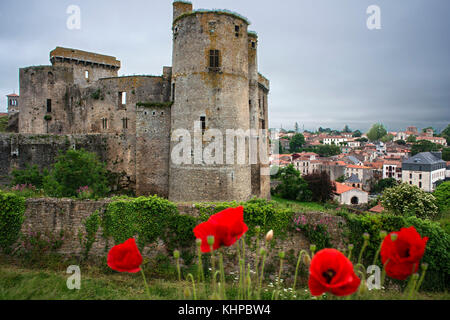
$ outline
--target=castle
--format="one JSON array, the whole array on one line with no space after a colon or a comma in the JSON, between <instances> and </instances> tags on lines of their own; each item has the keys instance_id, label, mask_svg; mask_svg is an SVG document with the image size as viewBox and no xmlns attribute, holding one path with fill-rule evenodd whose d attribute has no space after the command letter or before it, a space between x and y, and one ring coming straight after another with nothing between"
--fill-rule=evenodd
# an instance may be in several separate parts
<instances>
[{"instance_id":1,"label":"castle","mask_svg":"<svg viewBox=\"0 0 450 320\"><path fill-rule=\"evenodd\" d=\"M208 201L247 200L253 197L270 198L270 177L262 172L269 166L259 162L255 164L174 164L171 160L171 154L177 142L172 139L172 133L178 129L186 129L194 135L194 124L200 122L203 132L211 128L224 131L231 130L268 129L268 103L269 81L258 72L257 59L258 38L255 32L248 31L249 22L243 16L224 10L194 10L190 2L176 0L173 4L173 44L172 67L164 67L162 76L117 76L122 63L114 57L72 49L58 47L50 52L51 66L33 66L20 69L20 99L18 129L20 135L41 135L65 137L69 144L76 148L80 139L92 150L101 152L111 171L123 173L122 180L139 195L156 194L174 201ZM208 144L204 138L202 144Z\"/></svg>"}]
</instances>

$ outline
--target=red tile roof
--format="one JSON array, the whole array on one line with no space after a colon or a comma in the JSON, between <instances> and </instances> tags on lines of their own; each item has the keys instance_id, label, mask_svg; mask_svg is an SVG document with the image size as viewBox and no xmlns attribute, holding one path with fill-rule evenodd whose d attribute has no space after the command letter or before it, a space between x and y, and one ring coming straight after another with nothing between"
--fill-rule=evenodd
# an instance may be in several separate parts
<instances>
[{"instance_id":1,"label":"red tile roof","mask_svg":"<svg viewBox=\"0 0 450 320\"><path fill-rule=\"evenodd\" d=\"M384 207L380 204L378 204L378 205L374 207L369 210L370 212L381 213L384 211Z\"/></svg>"},{"instance_id":2,"label":"red tile roof","mask_svg":"<svg viewBox=\"0 0 450 320\"><path fill-rule=\"evenodd\" d=\"M348 186L344 184L337 182L335 182L336 188L335 194L342 194L351 190L356 189L356 188Z\"/></svg>"},{"instance_id":3,"label":"red tile roof","mask_svg":"<svg viewBox=\"0 0 450 320\"><path fill-rule=\"evenodd\" d=\"M18 95L14 93L12 94L7 95L7 97L19 97L19 95Z\"/></svg>"}]
</instances>

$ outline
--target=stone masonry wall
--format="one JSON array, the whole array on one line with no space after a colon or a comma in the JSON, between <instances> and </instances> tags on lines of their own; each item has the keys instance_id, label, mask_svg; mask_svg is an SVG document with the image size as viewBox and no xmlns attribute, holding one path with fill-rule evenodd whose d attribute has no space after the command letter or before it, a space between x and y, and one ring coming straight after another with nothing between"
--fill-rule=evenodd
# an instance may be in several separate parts
<instances>
[{"instance_id":1,"label":"stone masonry wall","mask_svg":"<svg viewBox=\"0 0 450 320\"><path fill-rule=\"evenodd\" d=\"M22 228L22 232L27 233L32 232L51 233L56 235L64 231L64 242L58 253L70 257L78 257L82 255L84 248L80 243L78 233L85 232L83 221L97 210L101 213L107 208L109 200L95 201L82 201L70 199L28 199L26 203L25 219ZM267 261L268 270L278 266L278 254L282 249L286 254L286 274L294 274L296 258L301 249L309 249L310 244L301 232L293 232L280 239L280 235L275 234L274 246L269 249L269 257ZM341 227L346 221L342 218L318 212L302 213L309 223L317 223L326 220L332 243L334 248L343 248ZM100 259L106 257L108 250L113 244L112 240L107 241L103 238L101 227L96 236L96 240L89 254L91 258ZM172 257L172 252L169 252L162 241L158 241L146 247L142 252L143 256L150 259L161 253ZM235 246L224 250L226 270L231 271L237 271ZM191 204L178 204L179 213L197 217L200 211ZM247 261L253 262L255 258L255 249L250 245L247 251ZM261 244L267 247L262 240Z\"/></svg>"}]
</instances>

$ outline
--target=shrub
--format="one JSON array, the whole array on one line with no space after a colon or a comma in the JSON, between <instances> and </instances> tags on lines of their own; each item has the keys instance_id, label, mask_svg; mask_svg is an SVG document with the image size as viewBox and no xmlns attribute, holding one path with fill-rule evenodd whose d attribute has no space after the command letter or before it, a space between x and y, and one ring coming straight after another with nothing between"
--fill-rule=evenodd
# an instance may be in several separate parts
<instances>
[{"instance_id":1,"label":"shrub","mask_svg":"<svg viewBox=\"0 0 450 320\"><path fill-rule=\"evenodd\" d=\"M324 203L328 201L333 199L333 194L336 190L336 186L332 182L327 172L323 171L319 173L314 173L304 176L304 179L307 183L312 195L311 197L312 201Z\"/></svg>"},{"instance_id":2,"label":"shrub","mask_svg":"<svg viewBox=\"0 0 450 320\"><path fill-rule=\"evenodd\" d=\"M18 240L24 217L25 207L25 198L9 193L4 193L0 191L0 247L3 251L8 252L10 251L10 247Z\"/></svg>"},{"instance_id":3,"label":"shrub","mask_svg":"<svg viewBox=\"0 0 450 320\"><path fill-rule=\"evenodd\" d=\"M85 235L79 230L78 236L81 244L84 248L84 256L86 260L88 258L89 252L96 239L96 235L101 223L101 219L100 215L98 211L96 211L90 216L84 220L83 224L85 228Z\"/></svg>"},{"instance_id":4,"label":"shrub","mask_svg":"<svg viewBox=\"0 0 450 320\"><path fill-rule=\"evenodd\" d=\"M390 188L385 189L381 198L382 206L390 212L396 215L409 216L416 216L422 218L433 218L437 216L438 212L438 208L436 204L436 198L432 195L422 190L416 186L405 184L400 184L400 185Z\"/></svg>"},{"instance_id":5,"label":"shrub","mask_svg":"<svg viewBox=\"0 0 450 320\"><path fill-rule=\"evenodd\" d=\"M77 196L77 191L80 187L89 186L95 196L101 197L106 195L109 191L106 167L104 163L100 162L95 154L84 150L69 150L64 154L59 155L50 174L44 178L44 189L48 195L58 197L73 197Z\"/></svg>"},{"instance_id":6,"label":"shrub","mask_svg":"<svg viewBox=\"0 0 450 320\"><path fill-rule=\"evenodd\" d=\"M37 165L29 166L31 165L27 164L25 169L21 170L15 169L11 172L12 178L11 186L22 185L27 185L25 184L31 185L39 189L43 187L44 178L48 175L48 171L45 169L41 171Z\"/></svg>"},{"instance_id":7,"label":"shrub","mask_svg":"<svg viewBox=\"0 0 450 320\"><path fill-rule=\"evenodd\" d=\"M295 169L293 165L288 166L280 169L278 175L280 178L281 183L273 190L273 193L278 196L285 199L303 201L308 201L312 198L312 193L308 186L308 183L300 176L300 172Z\"/></svg>"},{"instance_id":8,"label":"shrub","mask_svg":"<svg viewBox=\"0 0 450 320\"><path fill-rule=\"evenodd\" d=\"M450 235L441 228L439 223L421 219L416 217L405 217L382 214L372 215L370 214L360 215L344 213L340 213L346 220L346 227L344 228L343 235L347 242L354 245L354 252L359 253L363 243L363 233L370 233L369 245L365 251L363 261L366 266L371 265L375 254L381 242L379 234L382 230L389 232L399 231L403 227L407 227L414 226L422 237L429 237L425 253L422 262L430 264L422 288L431 291L437 291L448 290L450 282ZM378 261L380 268L382 264Z\"/></svg>"},{"instance_id":9,"label":"shrub","mask_svg":"<svg viewBox=\"0 0 450 320\"><path fill-rule=\"evenodd\" d=\"M375 185L372 190L373 193L382 193L385 189L394 187L397 185L397 181L393 178L385 178L387 179L382 179L378 181Z\"/></svg>"},{"instance_id":10,"label":"shrub","mask_svg":"<svg viewBox=\"0 0 450 320\"><path fill-rule=\"evenodd\" d=\"M266 233L271 230L279 237L284 238L289 230L293 230L293 211L289 209L277 207L273 201L269 201L265 199L253 199L249 201L240 203L236 202L212 203L206 203L196 204L200 212L200 219L204 221L208 220L210 216L223 210L241 205L244 207L244 221L250 229L247 231L246 235L248 241L251 237L255 235L255 227L257 226L261 227L261 232Z\"/></svg>"},{"instance_id":11,"label":"shrub","mask_svg":"<svg viewBox=\"0 0 450 320\"><path fill-rule=\"evenodd\" d=\"M450 180L439 185L433 194L436 199L437 204L440 210L440 212L444 213L450 211Z\"/></svg>"},{"instance_id":12,"label":"shrub","mask_svg":"<svg viewBox=\"0 0 450 320\"><path fill-rule=\"evenodd\" d=\"M300 215L294 219L294 225L297 231L303 232L304 234L311 244L317 245L317 251L321 250L325 248L332 248L331 239L328 231L327 224L328 222L326 218L321 221L317 223L309 223L304 215Z\"/></svg>"},{"instance_id":13,"label":"shrub","mask_svg":"<svg viewBox=\"0 0 450 320\"><path fill-rule=\"evenodd\" d=\"M123 243L130 238L137 236L137 244L141 249L160 238L167 241L170 246L170 240L174 236L168 236L169 230L170 222L173 222L178 213L177 207L169 201L155 196L150 197L141 197L131 200L120 200L110 203L103 215L102 220L103 230L105 237L113 237L115 244ZM179 234L179 238L185 238L186 235ZM191 228L190 233L193 233Z\"/></svg>"}]
</instances>

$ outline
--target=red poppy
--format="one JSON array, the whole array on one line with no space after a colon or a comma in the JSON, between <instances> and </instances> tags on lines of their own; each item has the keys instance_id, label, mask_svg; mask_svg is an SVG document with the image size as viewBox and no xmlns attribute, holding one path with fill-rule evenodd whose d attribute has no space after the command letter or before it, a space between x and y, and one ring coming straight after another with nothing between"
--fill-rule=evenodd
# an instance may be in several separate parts
<instances>
[{"instance_id":1,"label":"red poppy","mask_svg":"<svg viewBox=\"0 0 450 320\"><path fill-rule=\"evenodd\" d=\"M413 226L409 228L403 228L398 232L394 232L385 237L381 247L381 256L382 262L385 267L386 273L389 277L400 280L404 280L414 273L418 272L419 263L424 254L428 237L421 238L421 236ZM394 242L392 239L392 234L396 234L397 238Z\"/></svg>"},{"instance_id":2,"label":"red poppy","mask_svg":"<svg viewBox=\"0 0 450 320\"><path fill-rule=\"evenodd\" d=\"M339 251L335 249L324 249L315 254L311 261L310 268L309 286L311 294L314 296L318 296L326 292L330 292L337 296L345 296L353 294L358 288L360 284L360 280L355 274L352 262Z\"/></svg>"},{"instance_id":3,"label":"red poppy","mask_svg":"<svg viewBox=\"0 0 450 320\"><path fill-rule=\"evenodd\" d=\"M245 209L241 206L236 208L230 208L220 212L210 217L208 221L201 224L194 228L195 237L202 240L201 250L205 253L210 251L210 247L206 239L210 236L214 236L214 241L213 250L217 250L222 246L231 246L247 232L248 228L244 221L243 213Z\"/></svg>"},{"instance_id":4,"label":"red poppy","mask_svg":"<svg viewBox=\"0 0 450 320\"><path fill-rule=\"evenodd\" d=\"M136 273L140 271L140 266L142 263L143 259L136 245L135 239L131 238L124 243L113 247L108 253L107 262L108 266L112 269L121 272Z\"/></svg>"}]
</instances>

